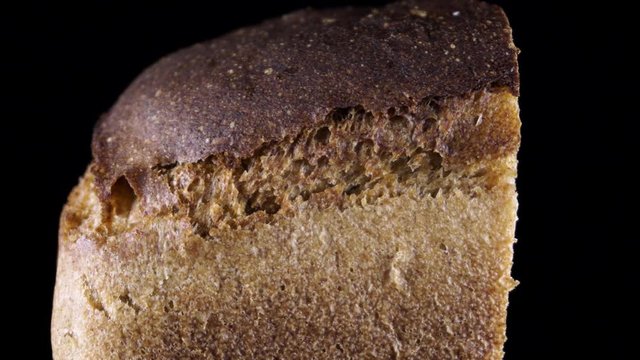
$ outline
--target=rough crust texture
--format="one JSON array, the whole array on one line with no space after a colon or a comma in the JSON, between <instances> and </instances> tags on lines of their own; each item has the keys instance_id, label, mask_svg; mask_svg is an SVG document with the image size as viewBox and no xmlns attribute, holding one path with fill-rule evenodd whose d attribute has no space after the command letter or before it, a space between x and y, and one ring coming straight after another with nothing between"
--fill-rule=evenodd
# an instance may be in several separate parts
<instances>
[{"instance_id":1,"label":"rough crust texture","mask_svg":"<svg viewBox=\"0 0 640 360\"><path fill-rule=\"evenodd\" d=\"M515 283L510 276L516 207L515 180L519 134L517 65L509 27L500 8L475 1L398 2L381 9L304 10L186 49L164 59L141 74L97 127L93 138L94 161L70 196L61 218L59 257L52 326L52 342L55 359L223 359L240 358L279 359L342 358L501 359L504 340L508 293Z\"/></svg>"},{"instance_id":2,"label":"rough crust texture","mask_svg":"<svg viewBox=\"0 0 640 360\"><path fill-rule=\"evenodd\" d=\"M506 17L499 7L481 2L467 0L399 1L380 9L346 8L335 10L301 10L254 27L245 28L205 43L198 44L164 58L140 75L96 127L93 150L99 186L106 192L118 177L125 174L136 191L142 193L137 175L155 165L198 161L212 154L226 153L235 157L248 156L263 143L275 141L324 120L333 109L360 105L373 112L383 112L392 107L413 106L426 99L458 96L489 87L506 87L518 94L517 54ZM488 147L485 152L497 152L503 149ZM464 148L458 156L465 158Z\"/></svg>"}]
</instances>

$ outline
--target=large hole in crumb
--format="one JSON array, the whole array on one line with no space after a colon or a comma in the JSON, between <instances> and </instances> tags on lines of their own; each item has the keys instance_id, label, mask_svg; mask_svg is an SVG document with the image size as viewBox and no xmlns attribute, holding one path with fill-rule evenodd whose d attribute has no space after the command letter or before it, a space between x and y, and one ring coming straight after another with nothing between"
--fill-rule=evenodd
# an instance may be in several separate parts
<instances>
[{"instance_id":1,"label":"large hole in crumb","mask_svg":"<svg viewBox=\"0 0 640 360\"><path fill-rule=\"evenodd\" d=\"M327 144L331 136L331 132L328 127L325 126L317 130L316 134L315 135L315 139L317 143L325 145Z\"/></svg>"},{"instance_id":2,"label":"large hole in crumb","mask_svg":"<svg viewBox=\"0 0 640 360\"><path fill-rule=\"evenodd\" d=\"M408 163L410 159L408 156L403 156L391 162L390 166L390 170L395 173L399 182L403 182L411 175L412 171Z\"/></svg>"},{"instance_id":3,"label":"large hole in crumb","mask_svg":"<svg viewBox=\"0 0 640 360\"><path fill-rule=\"evenodd\" d=\"M442 156L438 153L434 151L428 153L429 155L429 162L432 170L436 170L441 169L443 165L442 164L443 160Z\"/></svg>"},{"instance_id":4,"label":"large hole in crumb","mask_svg":"<svg viewBox=\"0 0 640 360\"><path fill-rule=\"evenodd\" d=\"M121 216L126 216L129 214L136 199L136 196L134 191L124 176L122 176L113 184L111 191L111 202L116 215Z\"/></svg>"},{"instance_id":5,"label":"large hole in crumb","mask_svg":"<svg viewBox=\"0 0 640 360\"><path fill-rule=\"evenodd\" d=\"M426 132L430 130L431 129L435 128L437 121L435 118L428 118L424 120L423 127L423 132Z\"/></svg>"},{"instance_id":6,"label":"large hole in crumb","mask_svg":"<svg viewBox=\"0 0 640 360\"><path fill-rule=\"evenodd\" d=\"M250 215L258 211L263 211L268 214L274 214L278 212L281 206L279 202L274 195L268 194L264 194L256 193L246 202L245 209L245 214Z\"/></svg>"},{"instance_id":7,"label":"large hole in crumb","mask_svg":"<svg viewBox=\"0 0 640 360\"><path fill-rule=\"evenodd\" d=\"M355 153L362 156L371 157L373 153L374 144L372 140L368 139L365 139L358 142L357 143L354 149Z\"/></svg>"},{"instance_id":8,"label":"large hole in crumb","mask_svg":"<svg viewBox=\"0 0 640 360\"><path fill-rule=\"evenodd\" d=\"M321 156L317 161L317 167L324 167L328 165L329 164L329 160L327 156Z\"/></svg>"},{"instance_id":9,"label":"large hole in crumb","mask_svg":"<svg viewBox=\"0 0 640 360\"><path fill-rule=\"evenodd\" d=\"M337 108L332 111L331 112L328 117L332 120L337 122L340 121L345 120L348 116L351 110L351 108Z\"/></svg>"}]
</instances>

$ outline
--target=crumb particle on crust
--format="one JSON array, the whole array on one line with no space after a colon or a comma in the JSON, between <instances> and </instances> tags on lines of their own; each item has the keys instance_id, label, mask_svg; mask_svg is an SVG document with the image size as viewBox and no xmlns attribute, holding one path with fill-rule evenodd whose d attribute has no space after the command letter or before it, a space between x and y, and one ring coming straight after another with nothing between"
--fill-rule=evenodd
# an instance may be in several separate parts
<instances>
[{"instance_id":1,"label":"crumb particle on crust","mask_svg":"<svg viewBox=\"0 0 640 360\"><path fill-rule=\"evenodd\" d=\"M428 14L427 11L418 8L414 8L410 10L410 13L415 16L422 18L426 18Z\"/></svg>"}]
</instances>

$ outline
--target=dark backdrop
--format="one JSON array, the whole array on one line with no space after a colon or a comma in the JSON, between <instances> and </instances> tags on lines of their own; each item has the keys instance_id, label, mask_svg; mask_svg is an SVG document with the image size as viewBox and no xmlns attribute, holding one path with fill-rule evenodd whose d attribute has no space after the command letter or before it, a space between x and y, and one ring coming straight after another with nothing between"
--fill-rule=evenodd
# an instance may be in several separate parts
<instances>
[{"instance_id":1,"label":"dark backdrop","mask_svg":"<svg viewBox=\"0 0 640 360\"><path fill-rule=\"evenodd\" d=\"M624 332L618 325L631 320L637 300L633 297L635 266L630 260L638 246L624 229L635 213L631 201L636 181L628 170L637 165L629 127L638 117L631 113L637 96L630 67L631 27L627 9L614 3L558 7L558 1L493 1L503 6L511 20L517 45L523 50L521 56L523 141L521 150L518 183L520 205L514 275L521 283L511 295L505 359L548 358L623 358L633 331ZM339 1L290 1L249 3L241 0L221 5L209 0L206 5L180 1L171 4L95 1L74 5L23 3L20 9L3 8L1 15L3 54L2 138L6 160L2 171L5 197L5 242L3 298L14 304L3 307L7 321L3 323L13 337L31 342L24 358L50 358L49 327L55 268L58 215L67 195L91 159L90 143L93 124L138 73L164 54L248 24L306 6L333 6L347 3ZM384 1L351 1L351 5Z\"/></svg>"}]
</instances>

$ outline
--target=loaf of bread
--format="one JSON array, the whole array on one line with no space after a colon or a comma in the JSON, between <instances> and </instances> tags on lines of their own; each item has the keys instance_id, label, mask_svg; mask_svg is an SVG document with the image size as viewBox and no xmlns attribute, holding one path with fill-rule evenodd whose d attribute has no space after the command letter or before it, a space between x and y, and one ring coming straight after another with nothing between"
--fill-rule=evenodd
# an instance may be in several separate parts
<instances>
[{"instance_id":1,"label":"loaf of bread","mask_svg":"<svg viewBox=\"0 0 640 360\"><path fill-rule=\"evenodd\" d=\"M510 275L516 215L516 155L519 144L517 53L506 17L499 7L471 0L399 1L381 8L352 8L298 11L177 52L160 60L139 76L95 127L92 163L69 198L61 217L57 276L51 334L55 359L502 359L508 294L515 284Z\"/></svg>"}]
</instances>

